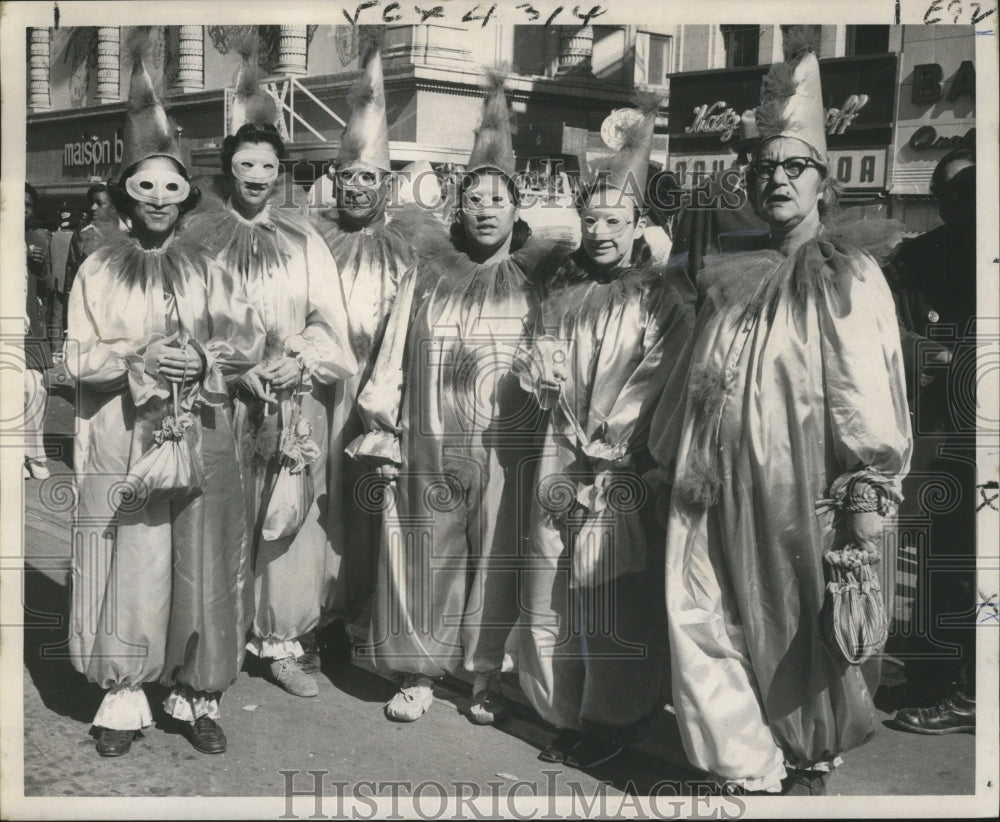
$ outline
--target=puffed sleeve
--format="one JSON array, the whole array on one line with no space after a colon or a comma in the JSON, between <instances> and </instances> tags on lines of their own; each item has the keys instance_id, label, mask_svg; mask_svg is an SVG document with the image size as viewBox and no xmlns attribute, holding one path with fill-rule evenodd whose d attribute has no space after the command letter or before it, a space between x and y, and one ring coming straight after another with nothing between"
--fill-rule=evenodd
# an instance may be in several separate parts
<instances>
[{"instance_id":1,"label":"puffed sleeve","mask_svg":"<svg viewBox=\"0 0 1000 822\"><path fill-rule=\"evenodd\" d=\"M200 392L201 399L210 404L224 404L228 398L227 384L261 360L264 341L264 331L262 321L247 300L229 272L213 261L207 263L206 276L207 304L210 336L206 341L191 340L192 344L201 352L205 362L205 372L202 378Z\"/></svg>"},{"instance_id":2,"label":"puffed sleeve","mask_svg":"<svg viewBox=\"0 0 1000 822\"><path fill-rule=\"evenodd\" d=\"M693 330L695 293L686 278L665 276L651 291L647 322L643 337L643 356L622 389L603 423L601 437L590 444L585 450L591 458L615 459L638 450L645 450L649 434L650 418L665 385L679 361Z\"/></svg>"},{"instance_id":3,"label":"puffed sleeve","mask_svg":"<svg viewBox=\"0 0 1000 822\"><path fill-rule=\"evenodd\" d=\"M307 231L304 259L308 284L308 308L304 329L285 340L286 355L297 357L308 378L322 384L329 384L353 375L359 367L350 342L349 323L344 296L335 260L321 236L310 226Z\"/></svg>"},{"instance_id":4,"label":"puffed sleeve","mask_svg":"<svg viewBox=\"0 0 1000 822\"><path fill-rule=\"evenodd\" d=\"M399 437L401 431L400 418L403 398L406 345L411 319L415 310L418 273L417 266L412 266L404 275L400 283L381 345L370 378L358 398L357 409L366 433L358 437L347 446L346 453L354 459L364 458L396 464L401 464Z\"/></svg>"},{"instance_id":5,"label":"puffed sleeve","mask_svg":"<svg viewBox=\"0 0 1000 822\"><path fill-rule=\"evenodd\" d=\"M701 330L716 311L715 295L710 292L697 313L691 329L682 347L672 351L669 359L665 359L662 367L667 370L651 416L648 434L648 447L650 455L657 467L657 480L668 485L673 484L677 455L680 447L687 402L687 386L696 344Z\"/></svg>"},{"instance_id":6,"label":"puffed sleeve","mask_svg":"<svg viewBox=\"0 0 1000 822\"><path fill-rule=\"evenodd\" d=\"M92 255L83 262L78 271L75 286L70 294L67 337L72 346L67 349L65 367L71 377L95 390L116 391L125 386L128 369L127 357L135 353L136 342L123 335L105 336L97 318L103 315L96 308L113 297L102 284L106 284L105 267L100 255Z\"/></svg>"},{"instance_id":7,"label":"puffed sleeve","mask_svg":"<svg viewBox=\"0 0 1000 822\"><path fill-rule=\"evenodd\" d=\"M821 340L826 398L835 455L843 473L833 485L842 485L845 475L875 471L885 477L885 490L897 501L901 500L900 482L908 471L912 442L906 395L905 373L895 306L888 284L875 261L859 251L853 265L823 278L815 296Z\"/></svg>"}]
</instances>

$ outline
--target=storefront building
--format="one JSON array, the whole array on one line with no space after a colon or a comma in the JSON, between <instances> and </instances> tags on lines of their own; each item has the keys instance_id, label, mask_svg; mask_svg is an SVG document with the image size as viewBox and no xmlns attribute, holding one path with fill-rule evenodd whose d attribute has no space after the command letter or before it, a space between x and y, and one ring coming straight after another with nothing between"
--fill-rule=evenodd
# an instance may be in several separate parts
<instances>
[{"instance_id":1,"label":"storefront building","mask_svg":"<svg viewBox=\"0 0 1000 822\"><path fill-rule=\"evenodd\" d=\"M904 49L900 55L898 103L894 126L893 155L889 190L895 216L904 220L909 229L923 232L940 224L936 203L930 195L930 182L935 165L946 153L960 146L975 148L975 109L976 105L975 36L968 26L905 26L902 35Z\"/></svg>"},{"instance_id":2,"label":"storefront building","mask_svg":"<svg viewBox=\"0 0 1000 822\"><path fill-rule=\"evenodd\" d=\"M426 160L437 170L461 166L470 151L483 97L483 63L509 63L508 97L520 125L514 146L520 168L543 173L561 165L572 174L585 167L589 160L609 151L600 138L601 123L612 110L626 106L635 88L649 88L645 62L650 33L633 27L595 26L573 27L508 26L472 27L419 25L387 27L383 42L390 148L395 167ZM128 29L113 27L32 30L28 38L27 180L37 187L47 208L64 199L82 207L86 188L95 180L113 178L120 170L123 122L129 82ZM350 26L256 26L262 63L269 74L266 87L281 101L289 143L288 179L306 187L323 172L336 152L349 108L346 97L358 71L358 37ZM146 64L162 92L194 174L215 174L240 60L234 45L249 27L217 26L155 27ZM653 74L665 92L666 77L656 64ZM666 133L658 138L661 165L665 160Z\"/></svg>"},{"instance_id":3,"label":"storefront building","mask_svg":"<svg viewBox=\"0 0 1000 822\"><path fill-rule=\"evenodd\" d=\"M936 207L930 200L929 181L935 163L954 145L974 138L974 34L969 26L815 26L827 120L827 135L832 175L841 188L843 204L884 203L888 214L904 221L909 233L923 232L937 224ZM680 26L676 37L681 48L673 58L670 82L669 167L688 188L706 174L715 174L736 164L734 145L739 138L739 115L758 104L761 82L771 63L786 59L783 28L773 26Z\"/></svg>"},{"instance_id":4,"label":"storefront building","mask_svg":"<svg viewBox=\"0 0 1000 822\"><path fill-rule=\"evenodd\" d=\"M820 68L824 95L827 99L827 136L832 174L842 188L844 199L854 201L884 196L888 187L887 170L892 131L895 91L896 55L821 59ZM766 66L679 74L671 80L670 169L684 182L689 176L692 183L706 173L716 173L734 164L737 156L730 146L740 139L740 115L757 104Z\"/></svg>"}]
</instances>

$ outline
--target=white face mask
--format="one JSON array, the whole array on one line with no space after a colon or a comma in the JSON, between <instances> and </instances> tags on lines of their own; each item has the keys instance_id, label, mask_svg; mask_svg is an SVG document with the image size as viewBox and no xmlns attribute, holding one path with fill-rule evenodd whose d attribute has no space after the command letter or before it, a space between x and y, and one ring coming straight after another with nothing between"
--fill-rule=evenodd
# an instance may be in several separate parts
<instances>
[{"instance_id":1,"label":"white face mask","mask_svg":"<svg viewBox=\"0 0 1000 822\"><path fill-rule=\"evenodd\" d=\"M179 204L185 201L190 193L190 183L181 175L175 172L160 168L141 169L125 181L126 191L134 200L157 206Z\"/></svg>"},{"instance_id":2,"label":"white face mask","mask_svg":"<svg viewBox=\"0 0 1000 822\"><path fill-rule=\"evenodd\" d=\"M274 152L266 149L247 148L236 152L233 156L231 164L231 172L236 179L245 182L267 184L274 182L278 178L279 168L278 158Z\"/></svg>"}]
</instances>

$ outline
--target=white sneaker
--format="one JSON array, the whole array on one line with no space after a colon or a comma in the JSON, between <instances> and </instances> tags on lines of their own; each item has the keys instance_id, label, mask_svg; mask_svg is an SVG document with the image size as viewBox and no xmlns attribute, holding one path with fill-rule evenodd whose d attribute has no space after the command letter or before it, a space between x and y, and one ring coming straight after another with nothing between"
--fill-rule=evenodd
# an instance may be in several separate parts
<instances>
[{"instance_id":1,"label":"white sneaker","mask_svg":"<svg viewBox=\"0 0 1000 822\"><path fill-rule=\"evenodd\" d=\"M30 474L31 478L38 480L44 480L50 477L51 473L46 464L46 461L42 461L27 457L25 463L25 468Z\"/></svg>"},{"instance_id":2,"label":"white sneaker","mask_svg":"<svg viewBox=\"0 0 1000 822\"><path fill-rule=\"evenodd\" d=\"M427 676L416 674L407 674L400 689L385 706L384 711L387 718L393 721L402 722L412 722L421 717L429 708L433 702L432 680Z\"/></svg>"},{"instance_id":3,"label":"white sneaker","mask_svg":"<svg viewBox=\"0 0 1000 822\"><path fill-rule=\"evenodd\" d=\"M272 661L270 665L270 673L274 682L291 694L302 697L316 697L319 692L318 684L314 678L303 672L295 658L288 657Z\"/></svg>"}]
</instances>

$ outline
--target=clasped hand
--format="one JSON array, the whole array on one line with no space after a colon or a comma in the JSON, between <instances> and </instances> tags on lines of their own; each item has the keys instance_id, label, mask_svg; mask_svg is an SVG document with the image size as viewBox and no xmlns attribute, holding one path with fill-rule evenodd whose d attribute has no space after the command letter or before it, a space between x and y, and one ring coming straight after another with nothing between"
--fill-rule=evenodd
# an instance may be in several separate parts
<instances>
[{"instance_id":1,"label":"clasped hand","mask_svg":"<svg viewBox=\"0 0 1000 822\"><path fill-rule=\"evenodd\" d=\"M282 390L295 387L299 383L301 369L297 360L292 357L283 357L268 365L263 367L259 373L261 378L270 382L272 388L276 390Z\"/></svg>"},{"instance_id":2,"label":"clasped hand","mask_svg":"<svg viewBox=\"0 0 1000 822\"><path fill-rule=\"evenodd\" d=\"M291 357L284 357L268 365L258 364L243 374L240 381L256 399L272 404L278 402L271 390L281 390L293 387L298 384L300 377L300 368L296 359Z\"/></svg>"},{"instance_id":3,"label":"clasped hand","mask_svg":"<svg viewBox=\"0 0 1000 822\"><path fill-rule=\"evenodd\" d=\"M159 340L151 344L147 352L147 361L151 359L155 361L158 373L167 381L173 383L192 382L201 378L204 372L204 363L201 356L197 350L188 344L179 347L171 341Z\"/></svg>"}]
</instances>

